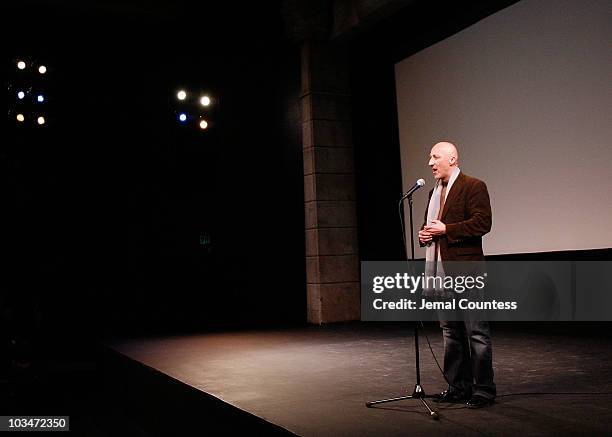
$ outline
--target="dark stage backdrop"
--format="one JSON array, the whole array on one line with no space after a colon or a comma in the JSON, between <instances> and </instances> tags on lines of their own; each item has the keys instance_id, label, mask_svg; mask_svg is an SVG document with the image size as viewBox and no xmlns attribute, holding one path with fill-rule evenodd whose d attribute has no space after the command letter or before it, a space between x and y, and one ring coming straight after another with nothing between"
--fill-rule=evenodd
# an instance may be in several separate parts
<instances>
[{"instance_id":1,"label":"dark stage backdrop","mask_svg":"<svg viewBox=\"0 0 612 437\"><path fill-rule=\"evenodd\" d=\"M181 2L140 10L134 7L99 3L90 7L49 2L24 2L24 6L3 5L2 28L7 75L14 66L8 61L15 56L33 56L49 65L52 119L45 129L15 129L12 119L6 122L0 152L2 203L2 307L21 314L33 325L57 328L70 333L168 332L201 328L247 326L274 323L302 323L305 319L305 288L302 161L298 99L299 89L299 52L285 42L279 5L241 6L241 14L224 5L188 5ZM177 87L209 90L216 108L207 133L178 126L173 113Z\"/></svg>"}]
</instances>

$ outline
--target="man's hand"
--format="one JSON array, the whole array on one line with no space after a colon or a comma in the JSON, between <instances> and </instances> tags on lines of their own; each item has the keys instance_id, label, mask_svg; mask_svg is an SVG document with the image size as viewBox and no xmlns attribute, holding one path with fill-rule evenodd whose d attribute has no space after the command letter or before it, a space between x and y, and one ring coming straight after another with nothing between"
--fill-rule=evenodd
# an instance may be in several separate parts
<instances>
[{"instance_id":1,"label":"man's hand","mask_svg":"<svg viewBox=\"0 0 612 437\"><path fill-rule=\"evenodd\" d=\"M439 220L432 220L431 224L427 226L425 226L424 231L431 235L432 237L435 236L440 236L445 234L446 232L446 225L442 222Z\"/></svg>"},{"instance_id":2,"label":"man's hand","mask_svg":"<svg viewBox=\"0 0 612 437\"><path fill-rule=\"evenodd\" d=\"M426 245L432 242L432 236L430 232L424 230L420 230L418 234L419 240L421 244Z\"/></svg>"}]
</instances>

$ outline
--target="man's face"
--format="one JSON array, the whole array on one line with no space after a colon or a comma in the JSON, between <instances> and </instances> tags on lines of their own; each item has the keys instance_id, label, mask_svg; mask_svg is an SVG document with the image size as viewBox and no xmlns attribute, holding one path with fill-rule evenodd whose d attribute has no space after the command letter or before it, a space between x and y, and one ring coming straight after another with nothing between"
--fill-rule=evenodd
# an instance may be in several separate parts
<instances>
[{"instance_id":1,"label":"man's face","mask_svg":"<svg viewBox=\"0 0 612 437\"><path fill-rule=\"evenodd\" d=\"M456 159L450 152L446 147L435 145L430 152L430 159L428 165L431 167L433 175L436 180L441 180L445 182L448 182L452 173Z\"/></svg>"}]
</instances>

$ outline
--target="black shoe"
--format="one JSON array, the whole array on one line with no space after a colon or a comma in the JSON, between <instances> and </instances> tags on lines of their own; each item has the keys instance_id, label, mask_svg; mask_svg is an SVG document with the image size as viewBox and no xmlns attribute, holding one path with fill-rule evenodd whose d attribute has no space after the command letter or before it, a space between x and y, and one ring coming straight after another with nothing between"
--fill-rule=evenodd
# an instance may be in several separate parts
<instances>
[{"instance_id":1,"label":"black shoe","mask_svg":"<svg viewBox=\"0 0 612 437\"><path fill-rule=\"evenodd\" d=\"M487 398L483 396L479 395L475 395L470 398L470 399L466 404L467 408L474 409L476 409L491 405L494 403L494 399Z\"/></svg>"},{"instance_id":2,"label":"black shoe","mask_svg":"<svg viewBox=\"0 0 612 437\"><path fill-rule=\"evenodd\" d=\"M447 390L439 394L434 395L433 398L434 402L441 403L462 403L466 401L469 397L463 393L455 390Z\"/></svg>"}]
</instances>

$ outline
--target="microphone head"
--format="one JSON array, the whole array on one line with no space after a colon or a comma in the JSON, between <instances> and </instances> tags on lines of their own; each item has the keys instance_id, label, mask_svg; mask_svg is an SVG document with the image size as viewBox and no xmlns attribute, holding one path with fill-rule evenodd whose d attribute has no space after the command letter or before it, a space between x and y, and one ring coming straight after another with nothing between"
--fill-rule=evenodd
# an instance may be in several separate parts
<instances>
[{"instance_id":1,"label":"microphone head","mask_svg":"<svg viewBox=\"0 0 612 437\"><path fill-rule=\"evenodd\" d=\"M416 183L419 187L423 187L425 184L425 180L421 178L416 181Z\"/></svg>"}]
</instances>

